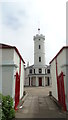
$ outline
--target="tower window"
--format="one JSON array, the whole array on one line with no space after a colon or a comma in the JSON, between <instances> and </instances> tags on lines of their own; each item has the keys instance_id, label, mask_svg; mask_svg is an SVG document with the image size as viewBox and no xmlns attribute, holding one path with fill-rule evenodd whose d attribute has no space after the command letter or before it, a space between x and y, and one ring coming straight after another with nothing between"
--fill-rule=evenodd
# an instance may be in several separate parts
<instances>
[{"instance_id":1,"label":"tower window","mask_svg":"<svg viewBox=\"0 0 68 120\"><path fill-rule=\"evenodd\" d=\"M32 69L30 69L29 73L32 73Z\"/></svg>"},{"instance_id":2,"label":"tower window","mask_svg":"<svg viewBox=\"0 0 68 120\"><path fill-rule=\"evenodd\" d=\"M46 73L46 68L45 70L45 75Z\"/></svg>"},{"instance_id":3,"label":"tower window","mask_svg":"<svg viewBox=\"0 0 68 120\"><path fill-rule=\"evenodd\" d=\"M39 45L39 49L41 49L41 45Z\"/></svg>"},{"instance_id":4,"label":"tower window","mask_svg":"<svg viewBox=\"0 0 68 120\"><path fill-rule=\"evenodd\" d=\"M34 70L34 75L35 73L35 68Z\"/></svg>"},{"instance_id":5,"label":"tower window","mask_svg":"<svg viewBox=\"0 0 68 120\"><path fill-rule=\"evenodd\" d=\"M39 57L39 62L41 62L41 57Z\"/></svg>"},{"instance_id":6,"label":"tower window","mask_svg":"<svg viewBox=\"0 0 68 120\"><path fill-rule=\"evenodd\" d=\"M50 69L49 70L48 68L47 73L50 73Z\"/></svg>"},{"instance_id":7,"label":"tower window","mask_svg":"<svg viewBox=\"0 0 68 120\"><path fill-rule=\"evenodd\" d=\"M39 72L40 73L42 73L42 69L40 67Z\"/></svg>"}]
</instances>

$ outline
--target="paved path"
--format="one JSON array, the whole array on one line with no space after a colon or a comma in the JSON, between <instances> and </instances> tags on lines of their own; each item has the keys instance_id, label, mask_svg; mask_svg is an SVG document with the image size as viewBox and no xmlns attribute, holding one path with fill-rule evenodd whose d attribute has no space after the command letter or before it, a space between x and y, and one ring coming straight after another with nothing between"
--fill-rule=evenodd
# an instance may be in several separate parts
<instances>
[{"instance_id":1,"label":"paved path","mask_svg":"<svg viewBox=\"0 0 68 120\"><path fill-rule=\"evenodd\" d=\"M58 107L54 102L48 95L50 88L41 88L43 87L39 88L34 88L30 87L32 88L25 88L25 91L27 91L28 95L25 101L22 106L22 108L17 111L16 114L16 118L65 118L66 116L66 114L58 108Z\"/></svg>"}]
</instances>

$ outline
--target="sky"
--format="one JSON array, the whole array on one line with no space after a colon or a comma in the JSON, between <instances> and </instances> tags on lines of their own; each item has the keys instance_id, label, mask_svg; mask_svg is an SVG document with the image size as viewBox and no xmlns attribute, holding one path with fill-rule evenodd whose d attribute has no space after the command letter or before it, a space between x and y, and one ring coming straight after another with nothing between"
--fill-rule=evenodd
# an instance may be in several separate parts
<instances>
[{"instance_id":1,"label":"sky","mask_svg":"<svg viewBox=\"0 0 68 120\"><path fill-rule=\"evenodd\" d=\"M12 45L17 47L25 62L27 64L28 61L30 65L34 64L34 45L33 36L35 36L38 32L38 28L40 28L40 33L44 35L45 37L45 54L46 64L48 65L51 60L57 53L62 47L66 45L66 1L68 0L10 0L10 3L9 0L1 0L0 5L0 43L2 43Z\"/></svg>"}]
</instances>

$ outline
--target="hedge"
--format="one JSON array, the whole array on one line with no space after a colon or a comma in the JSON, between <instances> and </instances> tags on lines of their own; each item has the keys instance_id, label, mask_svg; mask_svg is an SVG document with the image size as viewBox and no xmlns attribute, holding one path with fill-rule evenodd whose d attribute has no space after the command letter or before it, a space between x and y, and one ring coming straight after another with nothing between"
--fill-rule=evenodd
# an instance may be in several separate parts
<instances>
[{"instance_id":1,"label":"hedge","mask_svg":"<svg viewBox=\"0 0 68 120\"><path fill-rule=\"evenodd\" d=\"M9 96L4 96L0 94L0 101L2 104L0 108L1 113L2 111L2 116L1 120L13 120L11 119L15 117L15 111L13 107L13 99L8 95Z\"/></svg>"}]
</instances>

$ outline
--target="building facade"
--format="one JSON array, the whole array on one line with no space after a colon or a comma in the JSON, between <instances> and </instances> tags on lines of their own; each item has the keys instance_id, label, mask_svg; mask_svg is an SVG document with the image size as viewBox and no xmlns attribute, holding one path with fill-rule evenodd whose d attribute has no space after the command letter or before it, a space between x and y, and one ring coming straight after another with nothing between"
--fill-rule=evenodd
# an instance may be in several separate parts
<instances>
[{"instance_id":1,"label":"building facade","mask_svg":"<svg viewBox=\"0 0 68 120\"><path fill-rule=\"evenodd\" d=\"M17 48L14 46L7 45L3 44L0 44L0 52L1 56L0 69L1 73L0 71L0 79L1 77L0 82L1 80L0 89L1 87L0 92L1 93L4 95L9 95L13 98L14 102L14 104L15 108L16 108L18 104L20 99L23 97L24 85L24 63L25 63Z\"/></svg>"},{"instance_id":2,"label":"building facade","mask_svg":"<svg viewBox=\"0 0 68 120\"><path fill-rule=\"evenodd\" d=\"M68 46L64 46L66 47L63 47L51 61L50 63L51 67L51 72L52 86L52 94L55 99L59 102L64 109L64 110L68 110Z\"/></svg>"},{"instance_id":3,"label":"building facade","mask_svg":"<svg viewBox=\"0 0 68 120\"><path fill-rule=\"evenodd\" d=\"M51 85L50 70L50 66L47 66L45 62L45 35L44 37L41 33L40 35L40 29L38 29L38 35L37 33L35 37L34 35L33 41L34 39L34 65L30 66L28 65L25 69L25 86L47 86Z\"/></svg>"}]
</instances>

